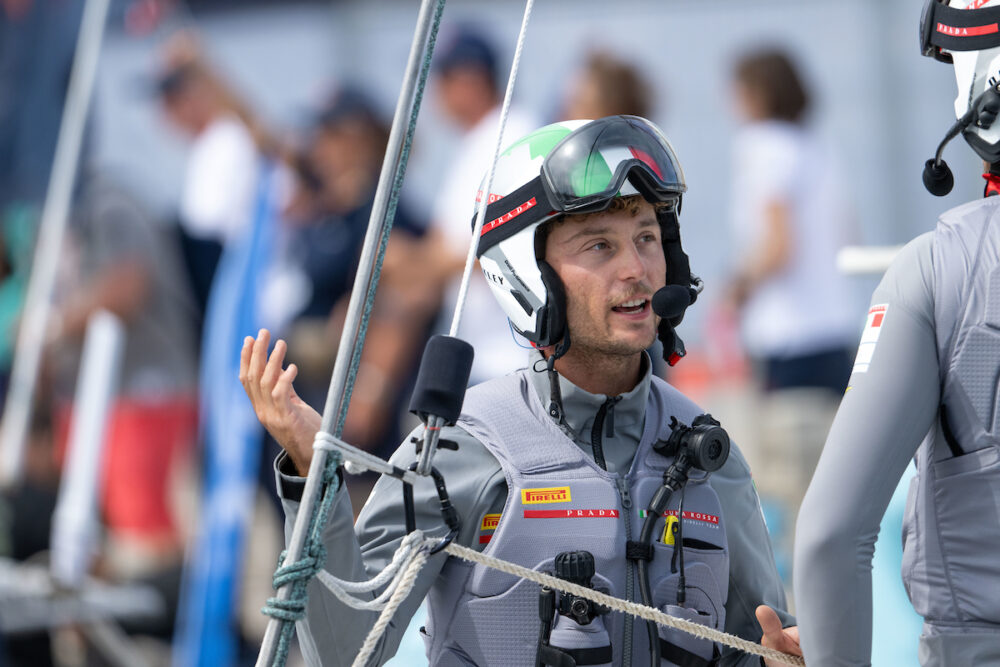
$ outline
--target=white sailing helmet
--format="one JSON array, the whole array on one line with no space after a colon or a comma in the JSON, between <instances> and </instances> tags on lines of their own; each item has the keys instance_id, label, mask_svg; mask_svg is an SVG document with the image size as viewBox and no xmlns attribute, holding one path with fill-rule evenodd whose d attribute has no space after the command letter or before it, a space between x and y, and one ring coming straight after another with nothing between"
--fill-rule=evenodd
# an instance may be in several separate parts
<instances>
[{"instance_id":1,"label":"white sailing helmet","mask_svg":"<svg viewBox=\"0 0 1000 667\"><path fill-rule=\"evenodd\" d=\"M971 111L980 112L975 107L983 98L983 94L1000 84L1000 0L926 0L922 15L920 33L922 54L953 65L958 88L955 104L956 118L960 119ZM974 118L962 131L964 138L983 159L991 163L1000 162L1000 123L993 123L993 112L984 118Z\"/></svg>"},{"instance_id":2,"label":"white sailing helmet","mask_svg":"<svg viewBox=\"0 0 1000 667\"><path fill-rule=\"evenodd\" d=\"M560 122L542 128L518 140L501 154L497 164L477 253L484 274L493 293L517 332L538 346L554 345L565 338L565 298L562 283L551 267L540 256L535 234L541 224L565 214L580 214L605 210L616 196L642 195L647 201L658 203L657 216L663 231L663 244L667 262L667 283L689 288L694 301L696 279L691 276L688 259L681 248L678 219L682 195L686 189L683 173L671 145L658 128L647 120L633 116L613 116L602 119ZM681 315L661 325L661 337L679 323Z\"/></svg>"}]
</instances>

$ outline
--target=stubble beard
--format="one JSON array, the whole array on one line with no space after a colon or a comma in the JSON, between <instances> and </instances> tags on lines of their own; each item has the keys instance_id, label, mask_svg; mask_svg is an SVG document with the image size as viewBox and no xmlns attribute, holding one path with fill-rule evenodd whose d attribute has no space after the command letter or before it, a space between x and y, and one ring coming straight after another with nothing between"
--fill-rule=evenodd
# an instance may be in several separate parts
<instances>
[{"instance_id":1,"label":"stubble beard","mask_svg":"<svg viewBox=\"0 0 1000 667\"><path fill-rule=\"evenodd\" d=\"M645 350L652 345L656 338L655 330L649 334L648 339L644 344L619 340L613 338L600 336L591 331L571 331L571 344L569 352L574 354L578 361L592 367L600 367L610 364L615 364L624 362Z\"/></svg>"}]
</instances>

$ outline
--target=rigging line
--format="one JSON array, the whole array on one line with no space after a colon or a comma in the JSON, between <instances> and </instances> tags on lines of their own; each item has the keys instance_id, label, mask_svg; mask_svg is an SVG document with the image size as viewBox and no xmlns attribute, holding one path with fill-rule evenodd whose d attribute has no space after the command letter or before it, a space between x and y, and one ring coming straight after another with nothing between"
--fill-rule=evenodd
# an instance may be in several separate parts
<instances>
[{"instance_id":1,"label":"rigging line","mask_svg":"<svg viewBox=\"0 0 1000 667\"><path fill-rule=\"evenodd\" d=\"M489 556L452 542L443 549L452 556L498 570L539 584L543 586L572 594L606 606L616 611L648 620L689 633L699 638L723 644L750 654L796 666L805 666L803 658L787 654L725 632L681 618L669 615L658 609L622 599L534 570Z\"/></svg>"},{"instance_id":2,"label":"rigging line","mask_svg":"<svg viewBox=\"0 0 1000 667\"><path fill-rule=\"evenodd\" d=\"M368 663L398 608L408 596L416 582L417 576L429 557L429 551L435 540L428 540L415 553L407 568L403 573L393 594L366 638L358 654L353 662L351 667L365 667Z\"/></svg>"},{"instance_id":3,"label":"rigging line","mask_svg":"<svg viewBox=\"0 0 1000 667\"><path fill-rule=\"evenodd\" d=\"M343 458L345 469L352 474L359 474L367 470L390 476L412 484L416 483L422 478L414 472L400 469L392 464L368 452L359 449L342 440L320 430L316 435L313 446L314 451L321 449L332 452L336 452Z\"/></svg>"},{"instance_id":4,"label":"rigging line","mask_svg":"<svg viewBox=\"0 0 1000 667\"><path fill-rule=\"evenodd\" d=\"M341 432L351 391L385 247L403 176L429 70L431 58L446 0L422 0L402 88L397 105L354 285L323 414L321 431L338 436ZM328 458L339 463L339 454L315 449L297 517L289 542L285 563L296 563L306 551L307 541L318 532L313 525ZM273 618L269 621L257 663L258 667L273 664L284 665L286 650L294 625L283 619ZM277 590L277 601L286 601L295 596L304 598L307 592L304 583L297 582ZM333 494L335 487L326 491Z\"/></svg>"},{"instance_id":5,"label":"rigging line","mask_svg":"<svg viewBox=\"0 0 1000 667\"><path fill-rule=\"evenodd\" d=\"M496 144L491 164L483 186L483 194L479 198L476 222L474 227L450 329L449 335L455 337L460 325L472 272L476 259L478 244L485 219L485 214L498 160L503 144L504 129L506 125L527 29L533 6L535 0L527 0L500 115Z\"/></svg>"},{"instance_id":6,"label":"rigging line","mask_svg":"<svg viewBox=\"0 0 1000 667\"><path fill-rule=\"evenodd\" d=\"M552 589L584 598L605 606L617 612L641 618L688 633L698 638L719 643L767 659L795 666L805 666L804 659L772 649L734 635L685 619L669 615L659 609L634 602L620 599L593 589L569 582L551 575L492 557L451 542L444 549L449 555L519 577ZM427 537L409 557L409 562L394 583L395 589L377 621L370 631L353 663L353 667L365 667L372 656L397 609L413 588L419 573L426 561L435 539Z\"/></svg>"}]
</instances>

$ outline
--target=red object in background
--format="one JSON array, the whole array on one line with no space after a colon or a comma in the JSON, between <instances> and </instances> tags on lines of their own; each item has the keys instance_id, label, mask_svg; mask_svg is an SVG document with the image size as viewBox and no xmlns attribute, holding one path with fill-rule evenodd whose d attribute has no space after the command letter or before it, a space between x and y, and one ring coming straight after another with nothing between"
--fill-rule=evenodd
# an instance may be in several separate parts
<instances>
[{"instance_id":1,"label":"red object in background","mask_svg":"<svg viewBox=\"0 0 1000 667\"><path fill-rule=\"evenodd\" d=\"M171 0L135 0L126 9L124 15L124 26L126 31L130 36L137 37L148 35L158 28L165 16L169 14L173 4Z\"/></svg>"},{"instance_id":2,"label":"red object in background","mask_svg":"<svg viewBox=\"0 0 1000 667\"><path fill-rule=\"evenodd\" d=\"M744 385L749 379L749 366L740 339L737 319L735 313L724 307L712 304L706 317L702 335L703 346L691 345L683 362L670 369L667 379L679 390L696 402L705 400L710 392L721 385L735 386Z\"/></svg>"},{"instance_id":3,"label":"red object in background","mask_svg":"<svg viewBox=\"0 0 1000 667\"><path fill-rule=\"evenodd\" d=\"M197 425L197 414L194 400L177 399L154 403L120 400L115 403L110 414L102 468L100 505L104 520L110 530L119 534L150 539L170 539L178 534L170 506L170 476L176 462L193 448ZM61 467L65 455L72 414L70 405L58 409L56 423L56 455Z\"/></svg>"}]
</instances>

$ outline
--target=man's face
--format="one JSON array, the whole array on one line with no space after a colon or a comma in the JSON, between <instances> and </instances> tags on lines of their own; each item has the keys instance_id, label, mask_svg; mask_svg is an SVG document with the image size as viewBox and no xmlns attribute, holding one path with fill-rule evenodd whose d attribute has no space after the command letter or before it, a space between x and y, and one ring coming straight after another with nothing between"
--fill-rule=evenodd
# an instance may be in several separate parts
<instances>
[{"instance_id":1,"label":"man's face","mask_svg":"<svg viewBox=\"0 0 1000 667\"><path fill-rule=\"evenodd\" d=\"M438 101L444 113L453 121L465 128L473 127L479 119L480 109L486 100L487 109L492 104L493 90L487 73L479 67L471 66L456 66L438 74L437 80Z\"/></svg>"},{"instance_id":2,"label":"man's face","mask_svg":"<svg viewBox=\"0 0 1000 667\"><path fill-rule=\"evenodd\" d=\"M563 281L567 298L567 321L571 338L570 352L606 355L631 355L646 349L654 341L659 318L651 311L652 294L665 284L666 269L660 230L652 205L641 200L638 213L622 210L584 216L568 216L564 222L555 226L547 238L545 258Z\"/></svg>"}]
</instances>

